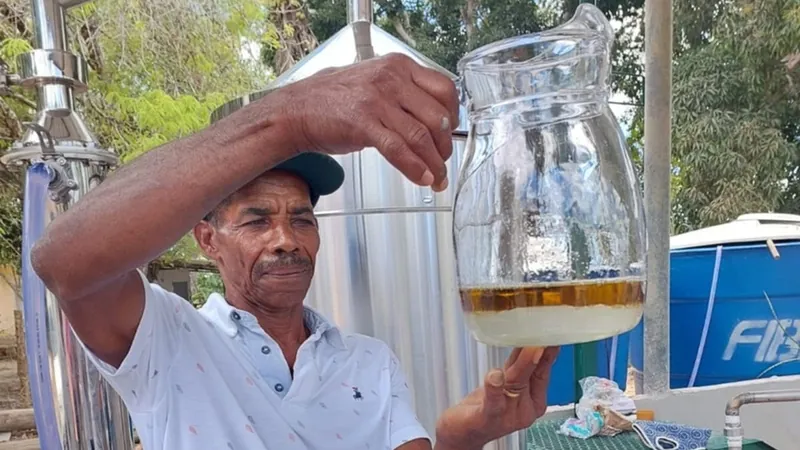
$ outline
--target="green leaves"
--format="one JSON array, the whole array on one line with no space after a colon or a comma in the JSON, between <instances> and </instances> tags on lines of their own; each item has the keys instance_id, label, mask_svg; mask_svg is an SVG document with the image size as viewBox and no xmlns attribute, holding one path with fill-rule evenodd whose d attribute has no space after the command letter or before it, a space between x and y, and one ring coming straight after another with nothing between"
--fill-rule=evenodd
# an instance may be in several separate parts
<instances>
[{"instance_id":1,"label":"green leaves","mask_svg":"<svg viewBox=\"0 0 800 450\"><path fill-rule=\"evenodd\" d=\"M708 9L716 19L704 30L684 30L681 35L706 37L692 41L695 45L682 48L675 62L673 91L674 103L673 152L680 168L681 185L673 201L679 205L678 232L731 220L742 213L784 210L797 213L796 205L791 204L791 175L797 166L800 138L796 132L800 117L798 91L783 59L797 49L800 38L800 28L794 18L795 2L784 0L718 2Z\"/></svg>"},{"instance_id":2,"label":"green leaves","mask_svg":"<svg viewBox=\"0 0 800 450\"><path fill-rule=\"evenodd\" d=\"M0 201L0 266L8 265L15 268L20 266L21 251L22 223L22 213L21 202L17 199L11 196L8 192L4 192Z\"/></svg>"},{"instance_id":3,"label":"green leaves","mask_svg":"<svg viewBox=\"0 0 800 450\"><path fill-rule=\"evenodd\" d=\"M11 71L15 73L18 69L17 60L18 56L32 50L31 45L26 40L16 37L9 37L0 41L0 58L7 62Z\"/></svg>"},{"instance_id":4,"label":"green leaves","mask_svg":"<svg viewBox=\"0 0 800 450\"><path fill-rule=\"evenodd\" d=\"M162 144L198 131L207 125L212 111L229 99L263 87L267 80L265 68L247 52L249 43L260 41L268 28L267 17L273 0L178 0L160 1L96 0L70 10L68 21L71 48L84 56L90 67L90 92L76 97L83 116L104 147L115 149L125 163ZM21 212L19 207L20 185L14 177L0 168L0 181L7 179L0 188L0 263L18 267L19 257ZM30 14L26 1L13 1L0 18L0 57L13 66L17 55L31 50L31 33L26 22L17 20ZM28 119L27 105L10 101L0 104L0 124ZM188 238L181 241L165 258L199 259L199 251ZM11 139L0 141L1 151L16 138L6 131L0 134Z\"/></svg>"}]
</instances>

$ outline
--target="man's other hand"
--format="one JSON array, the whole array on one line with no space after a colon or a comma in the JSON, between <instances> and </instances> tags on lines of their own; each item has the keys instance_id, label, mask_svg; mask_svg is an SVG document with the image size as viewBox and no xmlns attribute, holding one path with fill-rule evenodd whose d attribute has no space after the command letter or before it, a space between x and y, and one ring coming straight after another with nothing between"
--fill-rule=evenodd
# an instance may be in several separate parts
<instances>
[{"instance_id":1,"label":"man's other hand","mask_svg":"<svg viewBox=\"0 0 800 450\"><path fill-rule=\"evenodd\" d=\"M494 369L486 375L484 386L471 393L460 403L444 412L437 425L436 450L454 449L465 450L482 449L485 444L514 432L528 427L545 413L547 406L546 396L552 365L558 353L558 347L540 348L516 348L507 361L504 370Z\"/></svg>"},{"instance_id":2,"label":"man's other hand","mask_svg":"<svg viewBox=\"0 0 800 450\"><path fill-rule=\"evenodd\" d=\"M339 68L325 70L308 78L289 85L264 98L271 106L280 101L279 112L275 117L286 129L292 147L299 151L316 151L332 154L344 154L370 147L376 147L385 158L411 181L424 186L431 186L438 191L447 187L447 172L445 163L452 153L451 133L458 124L458 96L455 84L449 77L435 70L423 67L403 54L390 54L386 56Z\"/></svg>"}]
</instances>

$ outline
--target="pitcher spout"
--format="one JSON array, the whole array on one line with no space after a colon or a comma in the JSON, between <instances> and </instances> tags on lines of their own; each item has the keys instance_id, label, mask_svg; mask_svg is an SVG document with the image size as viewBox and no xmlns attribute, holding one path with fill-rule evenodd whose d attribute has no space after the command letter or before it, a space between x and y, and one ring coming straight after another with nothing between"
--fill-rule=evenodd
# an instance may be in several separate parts
<instances>
[{"instance_id":1,"label":"pitcher spout","mask_svg":"<svg viewBox=\"0 0 800 450\"><path fill-rule=\"evenodd\" d=\"M593 5L588 3L581 3L577 8L572 18L560 26L552 29L551 31L566 30L570 29L579 30L584 30L596 33L604 37L609 47L613 44L615 35L612 26L600 9Z\"/></svg>"},{"instance_id":2,"label":"pitcher spout","mask_svg":"<svg viewBox=\"0 0 800 450\"><path fill-rule=\"evenodd\" d=\"M567 95L572 97L567 101L574 102L576 94L589 102L595 99L602 102L609 94L611 56L614 34L610 23L599 9L591 4L583 3L577 9L573 17L564 24L544 31L501 40L476 49L464 56L458 63L462 100L471 112L478 112L488 107L523 101Z\"/></svg>"}]
</instances>

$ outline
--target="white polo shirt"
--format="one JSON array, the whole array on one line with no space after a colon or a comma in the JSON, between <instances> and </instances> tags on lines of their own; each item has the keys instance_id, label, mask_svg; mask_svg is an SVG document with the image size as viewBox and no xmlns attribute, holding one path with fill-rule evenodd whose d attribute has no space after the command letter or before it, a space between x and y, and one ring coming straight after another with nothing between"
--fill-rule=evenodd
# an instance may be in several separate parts
<instances>
[{"instance_id":1,"label":"white polo shirt","mask_svg":"<svg viewBox=\"0 0 800 450\"><path fill-rule=\"evenodd\" d=\"M299 348L292 377L278 344L261 329L252 314L231 307L221 295L213 294L199 312L186 300L147 281L142 274L146 295L144 313L129 353L117 370L91 355L91 359L127 405L145 450L301 450L395 449L407 441L429 437L411 408L411 396L397 358L384 342L363 335L345 334L311 309L306 308L306 324L313 334Z\"/></svg>"}]
</instances>

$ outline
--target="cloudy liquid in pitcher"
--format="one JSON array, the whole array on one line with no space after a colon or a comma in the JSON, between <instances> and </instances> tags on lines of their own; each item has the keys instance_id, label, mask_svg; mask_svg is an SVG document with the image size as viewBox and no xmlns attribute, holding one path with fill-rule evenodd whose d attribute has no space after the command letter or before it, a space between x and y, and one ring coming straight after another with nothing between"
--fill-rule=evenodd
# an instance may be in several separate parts
<instances>
[{"instance_id":1,"label":"cloudy liquid in pitcher","mask_svg":"<svg viewBox=\"0 0 800 450\"><path fill-rule=\"evenodd\" d=\"M644 300L644 277L629 277L528 284L512 286L469 287L461 290L461 301L467 322L479 341L498 346L529 346L564 345L598 340L626 332L636 326L642 316Z\"/></svg>"}]
</instances>

